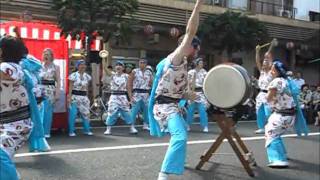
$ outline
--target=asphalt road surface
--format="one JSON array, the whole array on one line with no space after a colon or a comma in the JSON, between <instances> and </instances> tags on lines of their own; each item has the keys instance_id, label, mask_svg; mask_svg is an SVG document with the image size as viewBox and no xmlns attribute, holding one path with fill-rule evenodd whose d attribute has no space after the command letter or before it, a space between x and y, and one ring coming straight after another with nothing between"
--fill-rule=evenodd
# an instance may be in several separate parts
<instances>
[{"instance_id":1,"label":"asphalt road surface","mask_svg":"<svg viewBox=\"0 0 320 180\"><path fill-rule=\"evenodd\" d=\"M165 153L168 145L169 137L161 138L155 138L150 136L148 132L144 131L139 127L139 135L129 135L129 128L125 126L113 128L113 135L109 136L103 136L104 127L97 127L93 129L94 136L86 136L81 134L81 130L78 130L77 137L68 137L66 133L56 133L48 140L53 150L46 153L28 153L27 146L23 147L18 153L15 158L17 168L23 180L156 180ZM209 127L210 132L206 134L202 133L198 124L193 125L188 139L187 160L185 166L186 170L183 176L170 176L170 180L250 180L254 179L259 180L319 180L320 162L320 137L319 128L310 125L310 136L306 137L296 137L294 132L288 132L284 139L288 152L290 167L286 169L272 169L267 167L266 152L264 146L264 139L263 135L257 135L253 133L257 125L253 122L239 122L237 126L237 131L243 139L249 150L253 151L258 166L253 168L255 174L254 178L249 177L235 154L231 148L228 142L224 142L220 147L217 152L204 167L200 171L195 169L200 157L212 144L215 138L219 135L220 131L216 123L211 123Z\"/></svg>"}]
</instances>

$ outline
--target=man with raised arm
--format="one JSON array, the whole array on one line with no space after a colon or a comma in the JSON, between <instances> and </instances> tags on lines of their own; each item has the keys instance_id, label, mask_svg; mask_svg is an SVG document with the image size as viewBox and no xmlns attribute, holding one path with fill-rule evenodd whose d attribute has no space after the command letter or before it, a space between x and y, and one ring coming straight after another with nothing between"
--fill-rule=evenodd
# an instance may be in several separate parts
<instances>
[{"instance_id":1,"label":"man with raised arm","mask_svg":"<svg viewBox=\"0 0 320 180\"><path fill-rule=\"evenodd\" d=\"M197 0L193 11L187 25L186 34L179 39L179 44L175 51L169 55L157 65L157 70L152 89L149 101L149 111L150 131L151 135L162 137L166 131L171 135L170 144L162 164L161 170L158 177L158 180L167 180L170 174L182 175L184 171L184 166L186 154L186 147L187 137L186 124L178 104L181 99L185 98L194 99L195 95L187 91L188 87L187 72L187 59L193 59L200 49L200 42L196 35L199 23L199 13L203 0Z\"/></svg>"}]
</instances>

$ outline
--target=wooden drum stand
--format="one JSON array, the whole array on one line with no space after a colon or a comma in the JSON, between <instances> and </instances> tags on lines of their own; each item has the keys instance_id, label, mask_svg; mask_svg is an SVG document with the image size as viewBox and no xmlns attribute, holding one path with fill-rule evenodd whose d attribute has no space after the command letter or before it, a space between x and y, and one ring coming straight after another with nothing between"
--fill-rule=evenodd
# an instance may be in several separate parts
<instances>
[{"instance_id":1,"label":"wooden drum stand","mask_svg":"<svg viewBox=\"0 0 320 180\"><path fill-rule=\"evenodd\" d=\"M235 130L235 122L231 119L225 116L225 114L219 114L216 119L216 121L222 131L219 136L206 153L200 157L200 161L196 167L197 170L200 170L205 163L209 161L209 160L219 147L222 143L224 139L227 139L229 143L239 159L249 176L253 177L255 176L253 171L250 165L255 166L257 165L254 158L253 159L253 155L248 149L238 134Z\"/></svg>"}]
</instances>

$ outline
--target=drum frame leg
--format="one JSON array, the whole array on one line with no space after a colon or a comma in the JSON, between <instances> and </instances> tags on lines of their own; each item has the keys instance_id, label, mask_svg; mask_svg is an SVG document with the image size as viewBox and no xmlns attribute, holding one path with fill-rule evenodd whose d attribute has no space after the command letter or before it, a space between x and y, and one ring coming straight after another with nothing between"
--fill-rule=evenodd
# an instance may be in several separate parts
<instances>
[{"instance_id":1,"label":"drum frame leg","mask_svg":"<svg viewBox=\"0 0 320 180\"><path fill-rule=\"evenodd\" d=\"M235 130L234 125L236 124L231 120L233 119L228 118L223 114L217 116L217 123L222 131L219 136L209 149L208 149L206 153L200 157L200 161L196 167L197 170L200 170L205 163L209 161L209 160L222 143L224 139L227 139L233 150L242 164L249 176L253 177L255 176L253 171L251 167L250 168L250 163L256 164L253 157L252 158L252 153L250 153L248 149L238 134Z\"/></svg>"}]
</instances>

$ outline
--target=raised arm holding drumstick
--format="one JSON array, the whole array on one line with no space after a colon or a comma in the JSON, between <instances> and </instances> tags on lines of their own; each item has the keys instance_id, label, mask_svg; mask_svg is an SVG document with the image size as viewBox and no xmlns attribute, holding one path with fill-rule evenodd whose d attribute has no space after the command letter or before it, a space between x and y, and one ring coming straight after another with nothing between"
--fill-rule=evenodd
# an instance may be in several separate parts
<instances>
[{"instance_id":1,"label":"raised arm holding drumstick","mask_svg":"<svg viewBox=\"0 0 320 180\"><path fill-rule=\"evenodd\" d=\"M266 100L267 87L272 80L272 76L270 72L273 60L273 54L272 52L277 43L276 39L273 39L272 42L262 45L263 46L257 45L256 48L256 64L259 70L260 74L260 76L258 80L258 84L260 92L259 93L256 98L256 104L257 122L258 130L255 131L256 134L263 134L264 132L264 127L271 112ZM269 46L268 51L264 54L264 58L262 63L261 65L260 54L260 49L266 47Z\"/></svg>"}]
</instances>

